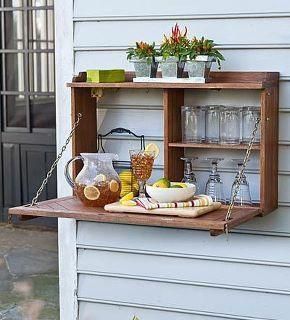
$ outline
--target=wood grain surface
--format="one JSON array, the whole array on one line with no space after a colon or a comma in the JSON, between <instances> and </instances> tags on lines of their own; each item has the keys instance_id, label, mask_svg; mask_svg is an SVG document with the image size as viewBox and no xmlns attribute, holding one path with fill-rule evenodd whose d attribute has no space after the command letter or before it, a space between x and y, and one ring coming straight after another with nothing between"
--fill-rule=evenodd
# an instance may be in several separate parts
<instances>
[{"instance_id":1,"label":"wood grain surface","mask_svg":"<svg viewBox=\"0 0 290 320\"><path fill-rule=\"evenodd\" d=\"M147 210L142 207L138 206L125 206L120 204L120 202L114 202L116 203L109 204L104 207L105 210L109 212L130 213L137 213L149 215L160 215L177 216L187 218L195 218L200 216L206 213L211 212L220 208L222 203L216 202L209 206L199 207L177 208L158 208L150 210Z\"/></svg>"},{"instance_id":2,"label":"wood grain surface","mask_svg":"<svg viewBox=\"0 0 290 320\"><path fill-rule=\"evenodd\" d=\"M260 214L260 209L256 207L248 207L244 208L238 207L234 208L231 220L226 223L224 219L227 211L227 207L223 206L216 210L205 214L199 217L194 218L160 215L152 215L122 212L118 213L107 212L104 208L99 208L85 207L76 197L63 197L65 198L54 199L41 202L32 207L28 206L22 206L9 209L9 213L15 215L46 216L46 217L71 218L84 221L91 221L107 223L114 223L139 225L165 227L208 230L213 235L223 234L227 223L229 230L243 223L252 219Z\"/></svg>"},{"instance_id":3,"label":"wood grain surface","mask_svg":"<svg viewBox=\"0 0 290 320\"><path fill-rule=\"evenodd\" d=\"M83 88L122 88L143 89L141 88L172 89L245 89L254 90L267 88L272 86L279 78L279 73L275 72L211 72L209 82L204 84L196 83L190 83L186 84L182 83L136 83L132 82L133 77L135 76L133 72L126 72L126 81L121 83L90 83L84 82L86 77L83 73L73 78L73 82L67 84L68 87Z\"/></svg>"},{"instance_id":4,"label":"wood grain surface","mask_svg":"<svg viewBox=\"0 0 290 320\"><path fill-rule=\"evenodd\" d=\"M172 142L168 143L169 147L188 148L193 148L216 149L223 149L246 150L248 146L247 144L227 144L207 143L193 143L175 142ZM256 144L258 145L253 145L253 150L260 150L260 145Z\"/></svg>"}]
</instances>

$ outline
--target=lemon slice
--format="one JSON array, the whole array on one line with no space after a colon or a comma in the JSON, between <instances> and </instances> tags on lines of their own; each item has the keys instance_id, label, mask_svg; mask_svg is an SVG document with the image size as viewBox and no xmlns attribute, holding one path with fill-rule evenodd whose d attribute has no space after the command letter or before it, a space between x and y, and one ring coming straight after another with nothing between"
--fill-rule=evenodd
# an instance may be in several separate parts
<instances>
[{"instance_id":1,"label":"lemon slice","mask_svg":"<svg viewBox=\"0 0 290 320\"><path fill-rule=\"evenodd\" d=\"M106 176L103 174L98 174L94 179L94 181L98 183L98 182L102 182L106 181Z\"/></svg>"},{"instance_id":2,"label":"lemon slice","mask_svg":"<svg viewBox=\"0 0 290 320\"><path fill-rule=\"evenodd\" d=\"M137 205L135 201L131 200L126 200L124 201L120 201L121 205L128 206L136 206Z\"/></svg>"},{"instance_id":3,"label":"lemon slice","mask_svg":"<svg viewBox=\"0 0 290 320\"><path fill-rule=\"evenodd\" d=\"M128 193L120 199L120 202L125 201L131 200L135 197L134 196L133 192L130 192Z\"/></svg>"},{"instance_id":4,"label":"lemon slice","mask_svg":"<svg viewBox=\"0 0 290 320\"><path fill-rule=\"evenodd\" d=\"M146 146L145 151L154 152L154 158L156 159L158 156L160 151L158 146L154 143L150 143Z\"/></svg>"},{"instance_id":5,"label":"lemon slice","mask_svg":"<svg viewBox=\"0 0 290 320\"><path fill-rule=\"evenodd\" d=\"M109 184L109 188L111 192L117 192L119 189L119 183L115 180L111 180Z\"/></svg>"},{"instance_id":6,"label":"lemon slice","mask_svg":"<svg viewBox=\"0 0 290 320\"><path fill-rule=\"evenodd\" d=\"M97 200L99 198L100 194L100 192L98 188L94 186L86 186L83 191L85 196L88 200Z\"/></svg>"}]
</instances>

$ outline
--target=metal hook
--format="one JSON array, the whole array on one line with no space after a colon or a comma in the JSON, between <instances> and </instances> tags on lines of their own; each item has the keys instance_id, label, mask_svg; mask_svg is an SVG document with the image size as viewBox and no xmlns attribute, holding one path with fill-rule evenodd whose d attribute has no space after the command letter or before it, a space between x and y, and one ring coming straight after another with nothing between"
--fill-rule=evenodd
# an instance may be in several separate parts
<instances>
[{"instance_id":1,"label":"metal hook","mask_svg":"<svg viewBox=\"0 0 290 320\"><path fill-rule=\"evenodd\" d=\"M101 100L99 99L103 97L103 88L92 88L91 93L91 95L92 97L97 99L97 101Z\"/></svg>"}]
</instances>

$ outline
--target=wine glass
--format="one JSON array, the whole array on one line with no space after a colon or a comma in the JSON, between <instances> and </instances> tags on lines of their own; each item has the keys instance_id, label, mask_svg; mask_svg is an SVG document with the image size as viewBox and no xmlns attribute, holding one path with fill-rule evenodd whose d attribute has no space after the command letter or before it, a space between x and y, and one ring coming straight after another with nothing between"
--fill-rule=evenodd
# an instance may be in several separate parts
<instances>
[{"instance_id":1,"label":"wine glass","mask_svg":"<svg viewBox=\"0 0 290 320\"><path fill-rule=\"evenodd\" d=\"M182 182L187 183L191 183L195 185L196 187L196 192L198 195L199 191L199 185L197 181L196 177L193 171L193 169L192 162L197 159L199 158L197 157L190 157L192 158L186 157L179 158L184 161L184 176L182 180Z\"/></svg>"},{"instance_id":2,"label":"wine glass","mask_svg":"<svg viewBox=\"0 0 290 320\"><path fill-rule=\"evenodd\" d=\"M217 170L217 166L220 161L225 160L222 158L206 158L205 161L209 161L210 162L212 166L210 174L208 180L206 184L205 191L206 194L212 197L213 201L217 202L226 203L224 195L223 187L223 183Z\"/></svg>"},{"instance_id":3,"label":"wine glass","mask_svg":"<svg viewBox=\"0 0 290 320\"><path fill-rule=\"evenodd\" d=\"M145 187L146 181L150 178L152 171L154 161L155 153L154 151L136 150L131 150L129 151L131 163L133 173L136 178L138 182L139 188L139 197L146 197L145 192Z\"/></svg>"},{"instance_id":4,"label":"wine glass","mask_svg":"<svg viewBox=\"0 0 290 320\"><path fill-rule=\"evenodd\" d=\"M250 190L249 184L246 177L244 173L243 173L241 177L241 181L239 186L237 186L237 180L239 177L240 173L243 168L243 163L244 159L232 159L233 162L237 165L238 169L238 171L235 177L235 179L232 186L231 193L231 200L233 196L236 189L237 188L238 188L236 197L235 198L234 204L238 206L252 206L253 204L251 199Z\"/></svg>"}]
</instances>

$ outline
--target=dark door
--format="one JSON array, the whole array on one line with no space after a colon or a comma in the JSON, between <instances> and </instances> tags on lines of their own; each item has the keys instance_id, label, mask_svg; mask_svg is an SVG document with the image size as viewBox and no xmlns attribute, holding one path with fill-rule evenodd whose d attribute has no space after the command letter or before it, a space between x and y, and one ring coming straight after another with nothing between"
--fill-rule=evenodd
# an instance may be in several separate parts
<instances>
[{"instance_id":1,"label":"dark door","mask_svg":"<svg viewBox=\"0 0 290 320\"><path fill-rule=\"evenodd\" d=\"M7 211L9 207L29 202L34 195L55 156L55 127L54 48L54 21L53 0L1 0L1 53L1 128L0 193L0 220L4 222L7 218ZM46 199L56 197L56 175L53 176L43 194L41 199Z\"/></svg>"}]
</instances>

